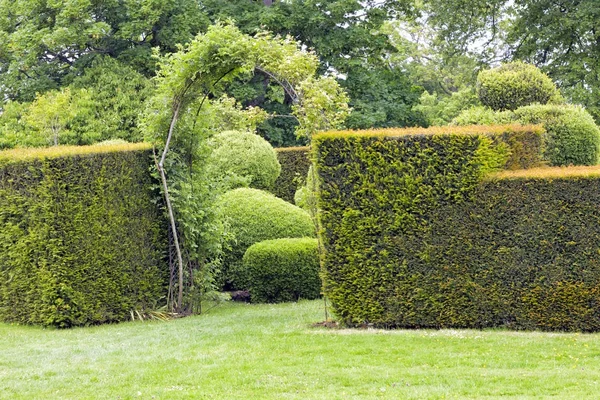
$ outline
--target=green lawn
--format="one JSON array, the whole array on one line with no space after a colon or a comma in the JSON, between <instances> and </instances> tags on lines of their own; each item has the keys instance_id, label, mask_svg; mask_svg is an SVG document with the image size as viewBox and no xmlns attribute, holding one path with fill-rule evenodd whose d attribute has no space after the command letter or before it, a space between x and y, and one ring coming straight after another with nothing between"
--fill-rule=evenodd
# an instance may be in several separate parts
<instances>
[{"instance_id":1,"label":"green lawn","mask_svg":"<svg viewBox=\"0 0 600 400\"><path fill-rule=\"evenodd\" d=\"M140 322L67 330L53 330L0 324L0 399L313 399L386 398L391 399L548 398L567 399L598 398L600 391L600 335L533 333L463 330L424 331L332 330L311 327L312 322L323 320L322 301L295 304L271 305L225 304L201 316L166 322Z\"/></svg>"}]
</instances>

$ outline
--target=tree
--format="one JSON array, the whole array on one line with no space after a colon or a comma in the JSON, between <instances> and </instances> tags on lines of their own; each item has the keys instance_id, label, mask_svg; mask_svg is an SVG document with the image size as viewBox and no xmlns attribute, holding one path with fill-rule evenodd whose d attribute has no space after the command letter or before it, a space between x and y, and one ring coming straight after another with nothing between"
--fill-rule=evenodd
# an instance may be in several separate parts
<instances>
[{"instance_id":1,"label":"tree","mask_svg":"<svg viewBox=\"0 0 600 400\"><path fill-rule=\"evenodd\" d=\"M206 26L206 21L195 0L180 0L164 2L151 0L67 1L22 0L0 2L0 95L4 100L32 101L36 94L63 87L70 74L86 65L92 59L99 55L107 55L116 58L145 74L152 75L155 69L155 61L151 58L152 48L159 47L163 52L176 50L176 45L190 40L198 31Z\"/></svg>"},{"instance_id":2,"label":"tree","mask_svg":"<svg viewBox=\"0 0 600 400\"><path fill-rule=\"evenodd\" d=\"M340 85L347 91L353 111L346 125L353 128L377 126L411 126L423 123L421 115L412 110L423 90L408 79L402 70L389 62L390 55L397 50L391 44L387 33L382 30L383 24L389 19L410 13L413 1L403 0L364 1L350 0L335 0L326 2L310 0L277 1L267 8L261 1L234 0L226 3L214 0L202 0L202 8L213 21L232 18L243 32L253 34L263 28L278 34L291 36L315 51L320 61L319 74L336 77ZM282 114L289 114L291 99L286 96L278 96L271 91L272 86L267 76L254 75L253 79L236 86L244 88L230 93L247 105L260 105L266 109ZM259 132L276 145L295 144L293 135L296 125L292 118L271 118L259 128Z\"/></svg>"},{"instance_id":3,"label":"tree","mask_svg":"<svg viewBox=\"0 0 600 400\"><path fill-rule=\"evenodd\" d=\"M438 32L438 41L447 43L445 52L465 54L469 53L492 62L520 60L536 65L549 75L569 101L584 104L596 119L600 120L600 5L596 0L567 0L563 1L541 0L526 0L522 1L498 0L487 1L480 0L470 1L467 8L463 0L425 0L426 7ZM478 45L469 47L473 42Z\"/></svg>"}]
</instances>

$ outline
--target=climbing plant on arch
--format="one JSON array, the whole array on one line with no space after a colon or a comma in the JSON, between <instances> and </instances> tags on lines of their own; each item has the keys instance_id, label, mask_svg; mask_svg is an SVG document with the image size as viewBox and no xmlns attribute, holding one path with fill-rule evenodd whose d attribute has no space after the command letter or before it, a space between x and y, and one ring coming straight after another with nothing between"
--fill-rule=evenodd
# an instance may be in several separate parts
<instances>
[{"instance_id":1,"label":"climbing plant on arch","mask_svg":"<svg viewBox=\"0 0 600 400\"><path fill-rule=\"evenodd\" d=\"M144 128L147 136L160 151L156 154L156 163L168 212L175 256L176 279L172 279L169 289L169 307L179 312L194 312L194 297L210 286L211 266L206 263L210 254L219 248L218 236L219 228L214 218L213 205L218 189L218 182L210 182L203 178L209 150L205 142L212 134L227 129L255 129L257 124L272 116L262 110L250 107L245 109L224 94L228 84L240 77L260 71L280 85L293 102L293 117L298 120L297 134L309 137L315 132L339 127L348 115L347 96L333 77L316 77L318 59L313 53L303 48L294 39L275 37L265 31L253 37L243 34L232 24L216 24L177 52L160 59L156 95L149 101L145 116Z\"/></svg>"}]
</instances>

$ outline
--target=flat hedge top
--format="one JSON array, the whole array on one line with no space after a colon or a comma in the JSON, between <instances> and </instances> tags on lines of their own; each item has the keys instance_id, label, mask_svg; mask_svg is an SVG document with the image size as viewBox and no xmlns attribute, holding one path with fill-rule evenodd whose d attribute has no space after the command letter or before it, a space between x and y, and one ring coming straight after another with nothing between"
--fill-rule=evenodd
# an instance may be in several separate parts
<instances>
[{"instance_id":1,"label":"flat hedge top","mask_svg":"<svg viewBox=\"0 0 600 400\"><path fill-rule=\"evenodd\" d=\"M318 141L322 139L330 139L348 137L401 137L413 135L433 135L456 134L464 135L483 134L500 134L508 132L530 132L543 133L544 129L542 125L532 125L508 124L506 125L481 125L459 126L437 126L426 128L389 128L362 130L352 130L330 131L317 134L313 137L313 141Z\"/></svg>"},{"instance_id":2,"label":"flat hedge top","mask_svg":"<svg viewBox=\"0 0 600 400\"><path fill-rule=\"evenodd\" d=\"M527 169L524 170L502 171L490 174L484 178L487 180L508 179L546 179L577 178L600 178L600 165L596 165L594 166L580 166L558 167L543 167Z\"/></svg>"},{"instance_id":3,"label":"flat hedge top","mask_svg":"<svg viewBox=\"0 0 600 400\"><path fill-rule=\"evenodd\" d=\"M118 152L129 151L147 150L151 149L152 145L148 143L121 143L117 144L99 144L87 146L57 146L42 148L20 148L0 151L0 163L6 163L33 160L38 159L48 159L73 156L91 154Z\"/></svg>"}]
</instances>

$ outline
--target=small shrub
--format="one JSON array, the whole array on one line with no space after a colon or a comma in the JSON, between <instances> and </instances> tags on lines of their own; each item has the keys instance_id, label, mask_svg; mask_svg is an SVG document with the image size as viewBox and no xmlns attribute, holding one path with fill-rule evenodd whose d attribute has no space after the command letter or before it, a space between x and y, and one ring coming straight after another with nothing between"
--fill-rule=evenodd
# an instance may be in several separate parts
<instances>
[{"instance_id":1,"label":"small shrub","mask_svg":"<svg viewBox=\"0 0 600 400\"><path fill-rule=\"evenodd\" d=\"M545 158L554 166L566 165L594 165L598 162L600 143L600 132L591 115L580 106L564 105L531 105L514 110L520 123L531 124L543 124L547 134L547 141L545 153Z\"/></svg>"},{"instance_id":2,"label":"small shrub","mask_svg":"<svg viewBox=\"0 0 600 400\"><path fill-rule=\"evenodd\" d=\"M290 301L296 301L301 298L306 299L314 299L320 297L321 281L319 277L319 265L318 242L315 238L285 238L259 242L248 248L244 255L242 274L244 278L244 282L250 293L251 302L267 302L272 303Z\"/></svg>"},{"instance_id":3,"label":"small shrub","mask_svg":"<svg viewBox=\"0 0 600 400\"><path fill-rule=\"evenodd\" d=\"M272 188L281 171L281 167L278 160L277 155L271 145L263 138L250 132L226 131L215 136L211 141L212 150L209 163L209 174L221 181L228 181L230 188L245 186L268 190Z\"/></svg>"},{"instance_id":4,"label":"small shrub","mask_svg":"<svg viewBox=\"0 0 600 400\"><path fill-rule=\"evenodd\" d=\"M509 110L514 110L520 107L535 103L544 104L551 102L561 102L562 99L558 90L552 80L535 66L519 62L515 62L502 65L497 68L481 71L478 76L477 83L478 95L482 104L498 111Z\"/></svg>"},{"instance_id":5,"label":"small shrub","mask_svg":"<svg viewBox=\"0 0 600 400\"><path fill-rule=\"evenodd\" d=\"M217 205L221 219L227 227L228 238L224 244L224 254L222 276L218 281L226 288L231 289L236 288L236 270L240 267L243 255L248 247L258 242L271 239L302 237L316 237L315 229L310 216L307 212L267 192L255 189L245 188L239 188L221 195Z\"/></svg>"}]
</instances>

